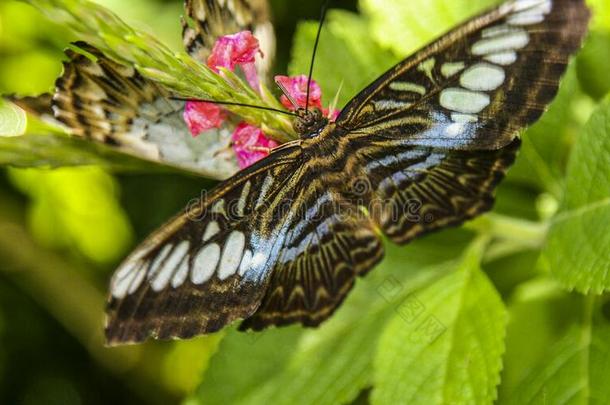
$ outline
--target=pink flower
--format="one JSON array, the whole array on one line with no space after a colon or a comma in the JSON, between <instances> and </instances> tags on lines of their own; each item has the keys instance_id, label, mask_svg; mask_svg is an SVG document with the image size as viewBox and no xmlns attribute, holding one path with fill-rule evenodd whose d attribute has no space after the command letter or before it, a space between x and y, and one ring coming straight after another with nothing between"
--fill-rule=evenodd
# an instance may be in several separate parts
<instances>
[{"instance_id":1,"label":"pink flower","mask_svg":"<svg viewBox=\"0 0 610 405\"><path fill-rule=\"evenodd\" d=\"M197 136L203 132L215 128L220 128L227 117L227 115L223 109L217 105L212 103L192 101L185 102L186 103L183 115L185 121L193 137Z\"/></svg>"},{"instance_id":2,"label":"pink flower","mask_svg":"<svg viewBox=\"0 0 610 405\"><path fill-rule=\"evenodd\" d=\"M271 139L267 138L261 129L248 124L242 121L237 127L232 136L233 146L233 150L235 151L240 168L243 169L251 165L267 156L273 148L277 147L278 143Z\"/></svg>"},{"instance_id":3,"label":"pink flower","mask_svg":"<svg viewBox=\"0 0 610 405\"><path fill-rule=\"evenodd\" d=\"M321 104L322 92L320 86L313 79L311 82L309 100L309 106L306 105L307 101L307 89L308 77L304 75L294 77L280 76L275 77L276 82L280 84L285 88L289 95L301 108L312 107L316 107L322 110L322 102ZM283 95L280 100L286 109L294 110L295 108L287 97Z\"/></svg>"},{"instance_id":4,"label":"pink flower","mask_svg":"<svg viewBox=\"0 0 610 405\"><path fill-rule=\"evenodd\" d=\"M220 66L233 71L235 70L236 66L240 66L243 71L250 86L257 90L259 87L259 79L255 64L255 58L257 53L261 53L258 39L254 37L250 31L243 31L236 34L223 36L218 38L207 61L209 67L218 73Z\"/></svg>"}]
</instances>

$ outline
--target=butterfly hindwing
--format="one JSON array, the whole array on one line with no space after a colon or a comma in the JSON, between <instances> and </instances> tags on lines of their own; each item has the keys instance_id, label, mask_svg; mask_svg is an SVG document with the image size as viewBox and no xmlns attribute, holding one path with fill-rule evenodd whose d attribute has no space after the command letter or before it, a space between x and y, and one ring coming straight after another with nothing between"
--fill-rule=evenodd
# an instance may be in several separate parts
<instances>
[{"instance_id":1,"label":"butterfly hindwing","mask_svg":"<svg viewBox=\"0 0 610 405\"><path fill-rule=\"evenodd\" d=\"M442 228L462 223L492 208L494 199L493 194L495 188L513 163L521 141L517 139L510 144L497 150L470 151L415 147L393 148L393 153L389 155L383 141L377 142L373 141L359 149L357 155L362 156L362 177L370 188L370 198L367 202L371 216L389 238L395 243L404 244L421 235Z\"/></svg>"},{"instance_id":2,"label":"butterfly hindwing","mask_svg":"<svg viewBox=\"0 0 610 405\"><path fill-rule=\"evenodd\" d=\"M283 247L271 275L271 279L260 307L253 316L242 322L241 329L259 330L270 325L284 325L299 322L307 326L316 326L329 317L341 303L352 287L357 277L363 275L383 258L383 247L381 241L369 216L363 212L335 187L327 183L325 188L316 189L314 181L310 186L303 188L297 196L293 209L297 214L297 220L290 222Z\"/></svg>"},{"instance_id":3,"label":"butterfly hindwing","mask_svg":"<svg viewBox=\"0 0 610 405\"><path fill-rule=\"evenodd\" d=\"M340 126L348 130L353 137L375 135L389 140L388 147L404 144L459 149L497 149L510 143L521 129L537 120L556 94L560 77L565 71L569 57L579 48L587 27L589 13L582 0L513 0L477 17L448 33L397 65L364 90L345 107L337 121Z\"/></svg>"}]
</instances>

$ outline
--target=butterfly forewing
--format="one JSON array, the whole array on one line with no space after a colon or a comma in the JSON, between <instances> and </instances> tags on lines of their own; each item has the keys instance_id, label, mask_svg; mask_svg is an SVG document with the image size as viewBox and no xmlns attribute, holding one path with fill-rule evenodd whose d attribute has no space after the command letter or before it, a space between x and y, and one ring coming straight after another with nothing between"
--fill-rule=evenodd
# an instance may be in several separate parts
<instances>
[{"instance_id":1,"label":"butterfly forewing","mask_svg":"<svg viewBox=\"0 0 610 405\"><path fill-rule=\"evenodd\" d=\"M537 119L556 94L560 77L564 73L569 57L580 45L586 30L589 13L581 0L517 0L508 2L472 20L448 33L399 64L364 90L344 109L337 122L342 127L349 130L352 136L377 136L388 140L388 147L404 144L457 149L496 149L510 143L520 130Z\"/></svg>"},{"instance_id":2,"label":"butterfly forewing","mask_svg":"<svg viewBox=\"0 0 610 405\"><path fill-rule=\"evenodd\" d=\"M250 316L259 305L269 279L269 275L285 236L284 225L285 205L293 200L293 188L285 187L298 177L300 149L288 146L274 153L274 160L268 164L254 165L187 207L186 211L171 221L150 237L122 264L113 277L108 312L107 338L110 343L140 341L150 336L162 338L187 337L215 331L236 319Z\"/></svg>"}]
</instances>

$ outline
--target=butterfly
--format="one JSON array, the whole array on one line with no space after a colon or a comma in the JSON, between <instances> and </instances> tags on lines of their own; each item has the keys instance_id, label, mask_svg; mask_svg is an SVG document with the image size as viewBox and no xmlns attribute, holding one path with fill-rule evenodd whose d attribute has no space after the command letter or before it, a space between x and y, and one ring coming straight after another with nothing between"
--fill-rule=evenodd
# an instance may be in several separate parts
<instances>
[{"instance_id":1,"label":"butterfly","mask_svg":"<svg viewBox=\"0 0 610 405\"><path fill-rule=\"evenodd\" d=\"M370 271L384 256L382 234L394 243L405 244L423 234L462 223L492 208L494 190L514 160L520 144L518 133L538 119L557 93L558 84L571 55L578 50L586 32L590 13L582 0L511 0L462 24L396 65L351 99L332 123L316 109L300 109L295 124L301 138L277 147L266 158L239 172L229 165L219 171L230 177L146 239L118 268L111 281L107 313L106 337L109 344L135 343L150 339L186 338L214 332L240 319L242 331L298 323L313 327L324 321L339 307L358 277ZM77 46L96 58L92 60L72 50L54 98L55 117L79 134L143 154L149 153L178 164L189 158L185 125L176 118L185 104L169 99L166 90L143 78L135 69L117 64L83 42ZM265 1L241 0L225 1L187 0L185 4L190 22L183 21L184 46L193 57L204 62L217 37L248 29L274 42ZM177 145L166 136L167 128L186 134ZM269 70L269 62L258 67L262 71ZM202 174L211 169L200 165ZM205 155L203 160L218 159Z\"/></svg>"}]
</instances>

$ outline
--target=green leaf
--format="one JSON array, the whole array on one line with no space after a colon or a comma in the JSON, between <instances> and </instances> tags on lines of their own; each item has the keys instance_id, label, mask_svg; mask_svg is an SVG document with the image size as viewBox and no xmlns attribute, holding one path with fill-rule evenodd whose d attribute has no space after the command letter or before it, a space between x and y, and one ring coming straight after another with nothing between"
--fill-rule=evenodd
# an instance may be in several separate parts
<instances>
[{"instance_id":1,"label":"green leaf","mask_svg":"<svg viewBox=\"0 0 610 405\"><path fill-rule=\"evenodd\" d=\"M348 403L373 383L373 358L379 333L385 323L409 293L433 281L454 267L452 258L459 254L464 245L465 233L453 231L416 243L406 248L388 247L387 259L367 277L358 281L346 301L332 317L316 329L303 329L299 327L266 331L259 334L247 334L230 333L223 341L218 354L214 357L198 393L188 403L225 404L256 404L267 403L295 405L300 404L327 404ZM436 247L441 242L446 248L440 253Z\"/></svg>"},{"instance_id":2,"label":"green leaf","mask_svg":"<svg viewBox=\"0 0 610 405\"><path fill-rule=\"evenodd\" d=\"M27 126L27 120L25 112L17 106L9 102L0 99L0 137L15 137L24 134Z\"/></svg>"},{"instance_id":3,"label":"green leaf","mask_svg":"<svg viewBox=\"0 0 610 405\"><path fill-rule=\"evenodd\" d=\"M384 331L380 340L375 365L376 376L372 396L372 404L443 404L448 403L471 404L492 404L496 396L496 390L502 365L501 358L504 348L504 337L507 318L504 306L497 292L479 267L485 245L480 239L467 252L456 270L406 300Z\"/></svg>"},{"instance_id":4,"label":"green leaf","mask_svg":"<svg viewBox=\"0 0 610 405\"><path fill-rule=\"evenodd\" d=\"M560 213L553 219L543 257L554 275L565 287L585 293L591 291L598 293L610 290L610 218L610 136L610 99L600 105L587 124L576 144L569 163L566 183L565 196Z\"/></svg>"},{"instance_id":5,"label":"green leaf","mask_svg":"<svg viewBox=\"0 0 610 405\"><path fill-rule=\"evenodd\" d=\"M331 101L340 90L339 109L365 87L391 66L395 59L392 55L378 46L371 38L367 21L358 15L344 11L333 10L329 13L327 21L322 33L322 38L316 57L316 62L313 76L322 88L325 96L325 104ZM299 24L295 35L289 72L290 75L298 75L307 74L311 60L311 55L318 27L318 22L306 22ZM342 61L341 68L337 68L337 61Z\"/></svg>"},{"instance_id":6,"label":"green leaf","mask_svg":"<svg viewBox=\"0 0 610 405\"><path fill-rule=\"evenodd\" d=\"M610 31L610 8L608 4L607 0L588 0L587 3L591 7L593 16L593 20L591 24L592 28L597 29L602 29Z\"/></svg>"},{"instance_id":7,"label":"green leaf","mask_svg":"<svg viewBox=\"0 0 610 405\"><path fill-rule=\"evenodd\" d=\"M360 0L360 6L364 14L371 19L371 32L376 41L383 46L390 49L400 56L411 54L420 47L482 10L497 3L495 0L468 1L440 0L433 1L425 0Z\"/></svg>"},{"instance_id":8,"label":"green leaf","mask_svg":"<svg viewBox=\"0 0 610 405\"><path fill-rule=\"evenodd\" d=\"M605 63L601 62L610 60L610 31L598 30L591 31L584 46L577 59L578 75L584 89L587 93L596 99L600 99L610 92L610 77L607 73L607 67Z\"/></svg>"},{"instance_id":9,"label":"green leaf","mask_svg":"<svg viewBox=\"0 0 610 405\"><path fill-rule=\"evenodd\" d=\"M508 398L507 403L523 405L544 403L553 404L608 404L610 400L610 386L607 382L610 365L610 325L600 312L593 297L585 297L585 315L581 325L575 326L558 342L552 348L550 352L529 375L525 377L521 383Z\"/></svg>"},{"instance_id":10,"label":"green leaf","mask_svg":"<svg viewBox=\"0 0 610 405\"><path fill-rule=\"evenodd\" d=\"M508 302L509 318L506 341L506 350L499 395L499 403L503 403L511 400L511 395L519 384L548 354L549 347L557 343L558 337L566 334L580 318L582 309L581 296L567 293L561 289L559 284L547 274L519 285ZM506 273L517 270L518 263L513 263L516 268L506 269Z\"/></svg>"}]
</instances>

